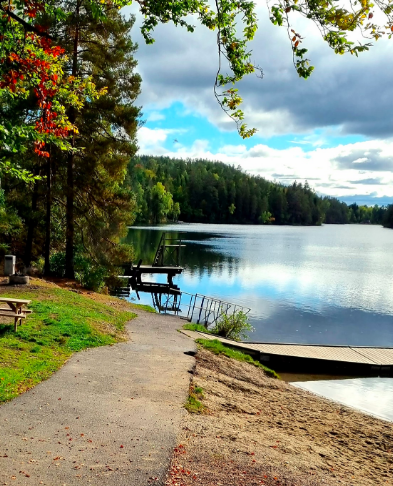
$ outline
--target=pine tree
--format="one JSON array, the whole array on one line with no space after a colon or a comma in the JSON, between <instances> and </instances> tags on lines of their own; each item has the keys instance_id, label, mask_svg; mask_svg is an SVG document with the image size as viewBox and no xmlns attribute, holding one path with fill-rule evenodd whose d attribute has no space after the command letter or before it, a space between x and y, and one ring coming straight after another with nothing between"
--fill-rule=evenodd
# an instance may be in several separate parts
<instances>
[{"instance_id":1,"label":"pine tree","mask_svg":"<svg viewBox=\"0 0 393 486\"><path fill-rule=\"evenodd\" d=\"M86 253L98 264L118 263L123 256L119 238L124 235L127 225L132 223L135 206L134 198L130 190L123 187L128 161L137 151L136 138L140 108L134 105L140 90L140 76L135 73L136 63L133 57L136 48L129 35L135 19L125 20L116 9L109 10L104 21L95 20L89 5L78 0L73 6L73 14L63 31L65 40L63 45L70 53L69 74L90 77L98 89L106 89L106 94L85 104L81 111L75 114L75 121L80 132L74 134L74 147L80 150L74 154L68 154L67 161L61 151L56 151L56 163L62 176L58 180L63 205L65 199L66 241L66 275L73 278L74 268L73 260L75 245L81 245Z\"/></svg>"}]
</instances>

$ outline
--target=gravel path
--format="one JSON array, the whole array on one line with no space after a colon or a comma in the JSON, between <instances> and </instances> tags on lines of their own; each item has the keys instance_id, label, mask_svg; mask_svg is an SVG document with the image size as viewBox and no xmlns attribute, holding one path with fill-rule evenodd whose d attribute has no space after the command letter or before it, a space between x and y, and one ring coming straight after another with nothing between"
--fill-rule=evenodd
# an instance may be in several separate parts
<instances>
[{"instance_id":1,"label":"gravel path","mask_svg":"<svg viewBox=\"0 0 393 486\"><path fill-rule=\"evenodd\" d=\"M163 483L176 441L184 411L183 405L186 400L194 358L186 354L195 352L195 345L192 340L176 331L183 323L176 318L137 311L139 316L128 324L130 341L112 346L92 349L75 355L50 379L10 402L0 407L0 485L47 485L54 486L85 485L138 486Z\"/></svg>"}]
</instances>

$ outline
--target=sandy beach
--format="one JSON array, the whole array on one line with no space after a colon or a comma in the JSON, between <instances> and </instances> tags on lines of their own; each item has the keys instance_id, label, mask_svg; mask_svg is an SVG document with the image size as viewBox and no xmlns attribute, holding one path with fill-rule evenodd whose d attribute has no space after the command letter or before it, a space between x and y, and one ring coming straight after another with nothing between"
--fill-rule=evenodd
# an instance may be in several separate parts
<instances>
[{"instance_id":1,"label":"sandy beach","mask_svg":"<svg viewBox=\"0 0 393 486\"><path fill-rule=\"evenodd\" d=\"M206 410L200 414L188 414L183 422L180 440L175 452L167 482L167 486L220 485L230 486L283 485L287 486L342 485L352 486L393 485L393 424L367 415L319 397L279 380L267 377L262 371L249 364L237 362L202 349L198 352L193 384L203 388L205 397L201 400Z\"/></svg>"}]
</instances>

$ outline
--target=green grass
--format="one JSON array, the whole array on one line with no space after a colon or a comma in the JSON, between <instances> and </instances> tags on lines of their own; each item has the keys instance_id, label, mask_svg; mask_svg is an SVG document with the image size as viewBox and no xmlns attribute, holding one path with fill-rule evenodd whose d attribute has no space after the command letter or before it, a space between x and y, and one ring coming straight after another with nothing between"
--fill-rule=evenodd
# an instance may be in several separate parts
<instances>
[{"instance_id":1,"label":"green grass","mask_svg":"<svg viewBox=\"0 0 393 486\"><path fill-rule=\"evenodd\" d=\"M131 303L132 307L134 307L142 310L146 312L153 313L157 313L155 309L149 305L139 304Z\"/></svg>"},{"instance_id":2,"label":"green grass","mask_svg":"<svg viewBox=\"0 0 393 486\"><path fill-rule=\"evenodd\" d=\"M275 378L280 379L279 375L274 371L265 366L260 362L255 360L249 355L237 350L231 348L223 344L218 340L197 339L196 342L203 347L207 349L217 355L225 355L226 357L240 361L249 363L255 366L264 370L267 375Z\"/></svg>"},{"instance_id":3,"label":"green grass","mask_svg":"<svg viewBox=\"0 0 393 486\"><path fill-rule=\"evenodd\" d=\"M189 395L187 401L185 405L186 410L190 413L202 413L206 411L206 407L202 404L200 400L204 399L203 388L198 386L190 385Z\"/></svg>"},{"instance_id":4,"label":"green grass","mask_svg":"<svg viewBox=\"0 0 393 486\"><path fill-rule=\"evenodd\" d=\"M28 307L34 311L23 322L15 334L12 319L9 324L0 324L0 403L10 400L48 377L61 367L68 358L75 352L88 348L113 344L125 339L124 329L125 323L136 316L132 311L121 311L103 303L95 301L82 295L59 288L37 287L29 289L3 289L2 296L33 300Z\"/></svg>"},{"instance_id":5,"label":"green grass","mask_svg":"<svg viewBox=\"0 0 393 486\"><path fill-rule=\"evenodd\" d=\"M196 331L206 333L210 333L210 331L204 326L200 324L195 324L189 323L191 324L187 324L183 325L183 329L192 331Z\"/></svg>"}]
</instances>

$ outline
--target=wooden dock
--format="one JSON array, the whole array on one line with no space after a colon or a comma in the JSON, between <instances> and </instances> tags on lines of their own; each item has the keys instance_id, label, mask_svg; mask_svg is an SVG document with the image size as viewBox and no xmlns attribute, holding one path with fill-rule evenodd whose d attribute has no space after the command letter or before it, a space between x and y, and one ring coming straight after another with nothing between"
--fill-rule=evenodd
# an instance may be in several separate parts
<instances>
[{"instance_id":1,"label":"wooden dock","mask_svg":"<svg viewBox=\"0 0 393 486\"><path fill-rule=\"evenodd\" d=\"M193 338L218 339L224 344L249 354L276 371L295 372L322 373L352 375L382 375L393 376L393 348L375 347L340 346L269 343L241 343L209 334L183 330L183 332Z\"/></svg>"},{"instance_id":2,"label":"wooden dock","mask_svg":"<svg viewBox=\"0 0 393 486\"><path fill-rule=\"evenodd\" d=\"M131 268L131 275L119 276L119 278L128 279L129 285L134 288L136 286L142 287L147 284L149 285L152 283L148 282L146 284L142 281L142 275L147 274L167 274L167 281L170 288L177 288L173 283L173 277L182 273L184 267L164 266L142 265L141 264Z\"/></svg>"}]
</instances>

